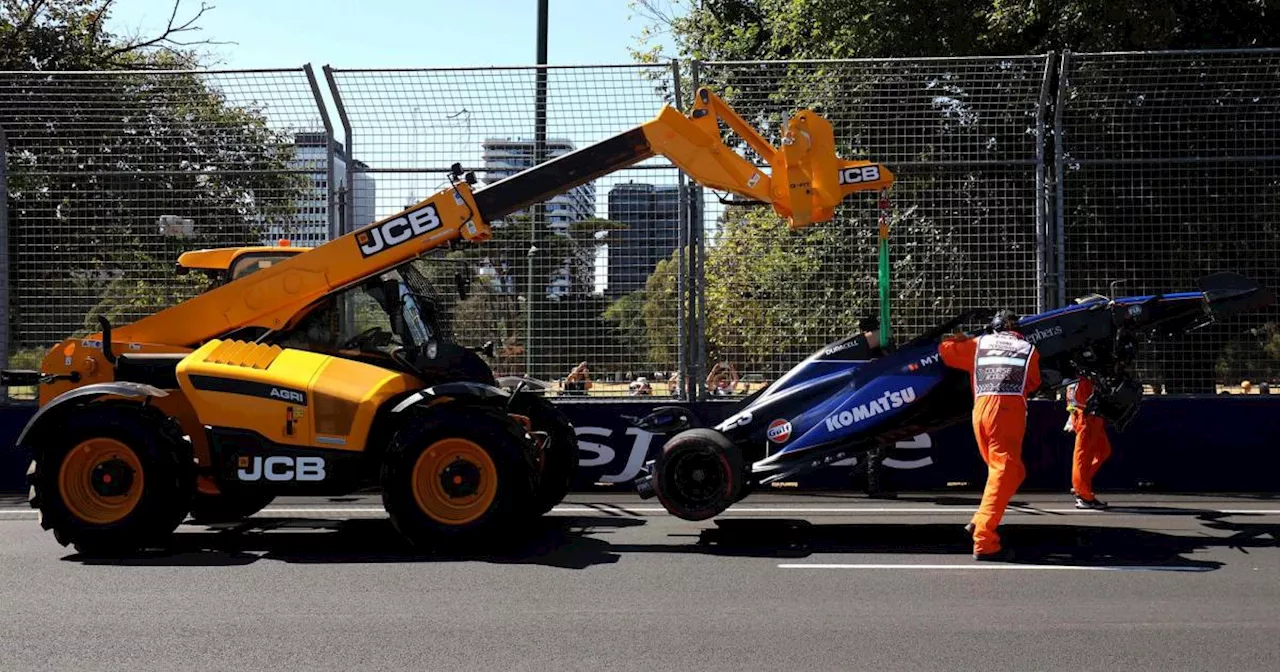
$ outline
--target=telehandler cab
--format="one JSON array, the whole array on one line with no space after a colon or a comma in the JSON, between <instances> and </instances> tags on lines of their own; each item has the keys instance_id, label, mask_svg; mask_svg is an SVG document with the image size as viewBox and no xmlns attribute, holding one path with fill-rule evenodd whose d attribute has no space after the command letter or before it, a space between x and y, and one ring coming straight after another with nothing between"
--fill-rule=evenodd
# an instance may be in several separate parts
<instances>
[{"instance_id":1,"label":"telehandler cab","mask_svg":"<svg viewBox=\"0 0 1280 672\"><path fill-rule=\"evenodd\" d=\"M376 484L395 528L414 544L433 545L483 537L548 511L565 496L577 466L576 432L562 413L523 382L503 389L476 350L455 344L439 327L432 289L413 262L426 252L463 241L477 244L491 238L490 222L601 176L661 154L701 184L771 206L795 228L830 219L846 194L888 188L894 177L883 165L837 159L831 125L813 111L800 111L785 124L776 149L705 87L687 115L671 107L635 128L481 188L455 164L449 186L406 210L312 249L250 248L188 252L182 266L213 273L215 286L195 297L125 326L100 320L102 332L66 340L51 348L38 371L5 371L5 385L39 385L39 409L17 441L34 454L29 470L30 502L59 542L85 552L122 552L162 544L190 512L198 522L235 520L257 512L275 496L292 494L338 495ZM767 173L723 144L720 121L737 133L770 168Z\"/></svg>"}]
</instances>

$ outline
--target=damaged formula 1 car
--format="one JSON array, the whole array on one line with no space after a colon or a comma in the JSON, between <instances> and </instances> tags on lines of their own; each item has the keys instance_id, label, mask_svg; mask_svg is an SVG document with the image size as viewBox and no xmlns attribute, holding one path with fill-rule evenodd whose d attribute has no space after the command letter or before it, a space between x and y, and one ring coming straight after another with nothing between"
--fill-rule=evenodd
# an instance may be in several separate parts
<instances>
[{"instance_id":1,"label":"damaged formula 1 car","mask_svg":"<svg viewBox=\"0 0 1280 672\"><path fill-rule=\"evenodd\" d=\"M973 406L967 373L944 366L937 347L943 338L995 311L969 311L898 347L881 348L874 333L859 333L836 342L815 353L766 388L744 400L726 420L713 428L700 427L695 415L682 407L666 406L637 421L639 427L660 434L674 434L635 484L643 498L657 497L667 511L686 520L703 520L717 515L758 487L967 419ZM1097 413L1121 430L1134 417L1144 388L1132 375L1132 365L1142 343L1197 330L1227 315L1263 307L1275 300L1271 291L1236 273L1220 273L1200 279L1200 291L1118 298L1090 296L1070 306L1019 319L1017 330L1038 347L1043 380L1040 394L1062 386L1070 379L1087 376L1097 384Z\"/></svg>"}]
</instances>

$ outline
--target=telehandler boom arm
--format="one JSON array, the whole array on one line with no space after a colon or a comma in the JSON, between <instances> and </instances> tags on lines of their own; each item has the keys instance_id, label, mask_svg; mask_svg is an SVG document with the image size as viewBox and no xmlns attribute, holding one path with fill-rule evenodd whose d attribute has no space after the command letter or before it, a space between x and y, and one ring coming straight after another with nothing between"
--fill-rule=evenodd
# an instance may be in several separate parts
<instances>
[{"instance_id":1,"label":"telehandler boom arm","mask_svg":"<svg viewBox=\"0 0 1280 672\"><path fill-rule=\"evenodd\" d=\"M456 169L452 185L399 213L130 324L115 328L115 341L191 347L244 327L280 328L308 304L336 290L372 277L461 238L476 243L491 238L490 222L592 180L660 154L700 184L771 206L795 228L830 219L843 197L856 191L880 190L893 184L893 174L884 166L865 161L847 161L836 158L832 128L826 120L810 110L800 111L784 125L779 149L772 146L715 94L704 88L696 92L694 105L688 116L667 105L655 118L630 130L473 191L474 177L458 181L461 171ZM736 132L771 169L766 173L722 142L720 121Z\"/></svg>"}]
</instances>

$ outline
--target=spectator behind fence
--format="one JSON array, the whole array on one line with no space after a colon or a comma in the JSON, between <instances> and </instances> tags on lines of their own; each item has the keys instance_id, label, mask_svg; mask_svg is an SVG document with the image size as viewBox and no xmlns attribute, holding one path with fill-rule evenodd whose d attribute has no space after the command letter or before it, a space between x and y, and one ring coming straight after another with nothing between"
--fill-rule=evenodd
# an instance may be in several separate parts
<instances>
[{"instance_id":1,"label":"spectator behind fence","mask_svg":"<svg viewBox=\"0 0 1280 672\"><path fill-rule=\"evenodd\" d=\"M730 396L736 393L740 378L732 364L723 360L716 364L708 375L706 382L708 393L714 396Z\"/></svg>"},{"instance_id":2,"label":"spectator behind fence","mask_svg":"<svg viewBox=\"0 0 1280 672\"><path fill-rule=\"evenodd\" d=\"M679 372L672 372L667 378L667 391L669 396L678 398L683 394L680 388L681 384L681 377Z\"/></svg>"},{"instance_id":3,"label":"spectator behind fence","mask_svg":"<svg viewBox=\"0 0 1280 672\"><path fill-rule=\"evenodd\" d=\"M638 377L629 386L631 396L651 396L653 393L651 385L646 377Z\"/></svg>"},{"instance_id":4,"label":"spectator behind fence","mask_svg":"<svg viewBox=\"0 0 1280 672\"><path fill-rule=\"evenodd\" d=\"M568 396L586 396L588 392L592 387L592 383L589 376L590 372L585 360L572 369L563 382L561 395Z\"/></svg>"}]
</instances>

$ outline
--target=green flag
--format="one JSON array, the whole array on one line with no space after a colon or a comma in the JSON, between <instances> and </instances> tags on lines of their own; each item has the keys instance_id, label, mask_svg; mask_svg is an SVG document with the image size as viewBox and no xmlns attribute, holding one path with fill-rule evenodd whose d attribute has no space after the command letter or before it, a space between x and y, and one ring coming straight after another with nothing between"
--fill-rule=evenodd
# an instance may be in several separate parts
<instances>
[{"instance_id":1,"label":"green flag","mask_svg":"<svg viewBox=\"0 0 1280 672\"><path fill-rule=\"evenodd\" d=\"M880 313L880 340L883 347L887 346L891 338L890 315L890 273L888 237L889 233L888 210L889 202L886 194L882 194L880 201L878 278Z\"/></svg>"}]
</instances>

